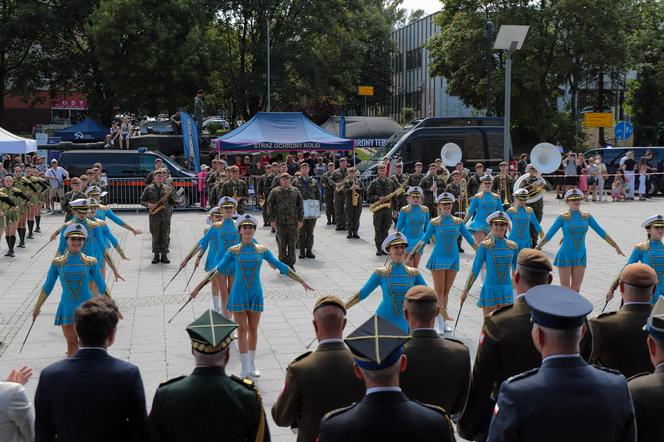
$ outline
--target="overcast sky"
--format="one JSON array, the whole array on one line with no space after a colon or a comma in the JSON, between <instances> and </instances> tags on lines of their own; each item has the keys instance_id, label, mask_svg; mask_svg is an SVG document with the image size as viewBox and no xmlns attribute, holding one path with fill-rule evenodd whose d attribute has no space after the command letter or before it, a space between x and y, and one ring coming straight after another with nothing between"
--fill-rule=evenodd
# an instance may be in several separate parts
<instances>
[{"instance_id":1,"label":"overcast sky","mask_svg":"<svg viewBox=\"0 0 664 442\"><path fill-rule=\"evenodd\" d=\"M425 11L427 15L436 12L440 10L442 6L440 0L403 0L403 7L410 10L421 9Z\"/></svg>"}]
</instances>

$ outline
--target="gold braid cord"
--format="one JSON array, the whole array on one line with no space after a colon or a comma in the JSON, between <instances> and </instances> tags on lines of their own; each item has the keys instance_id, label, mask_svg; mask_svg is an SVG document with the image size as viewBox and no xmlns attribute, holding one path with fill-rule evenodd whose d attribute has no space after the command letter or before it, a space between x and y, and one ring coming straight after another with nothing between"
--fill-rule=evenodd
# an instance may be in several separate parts
<instances>
[{"instance_id":1,"label":"gold braid cord","mask_svg":"<svg viewBox=\"0 0 664 442\"><path fill-rule=\"evenodd\" d=\"M345 305L347 311L349 309L360 302L360 294L361 293L357 292L347 301Z\"/></svg>"},{"instance_id":2,"label":"gold braid cord","mask_svg":"<svg viewBox=\"0 0 664 442\"><path fill-rule=\"evenodd\" d=\"M35 307L36 310L40 310L42 306L46 300L48 296L48 295L42 287L36 302Z\"/></svg>"},{"instance_id":3,"label":"gold braid cord","mask_svg":"<svg viewBox=\"0 0 664 442\"><path fill-rule=\"evenodd\" d=\"M410 251L411 256L414 256L419 253L423 249L424 245L423 241L418 241L414 247L413 248L411 252Z\"/></svg>"},{"instance_id":4,"label":"gold braid cord","mask_svg":"<svg viewBox=\"0 0 664 442\"><path fill-rule=\"evenodd\" d=\"M295 272L296 271L289 266L288 271L288 277L299 283L303 283L304 282L304 278L303 278Z\"/></svg>"}]
</instances>

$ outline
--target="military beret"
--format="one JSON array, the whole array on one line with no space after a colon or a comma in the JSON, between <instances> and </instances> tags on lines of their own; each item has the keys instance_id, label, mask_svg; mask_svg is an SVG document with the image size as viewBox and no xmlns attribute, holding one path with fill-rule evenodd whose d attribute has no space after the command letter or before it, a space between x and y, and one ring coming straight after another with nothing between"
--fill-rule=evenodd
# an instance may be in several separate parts
<instances>
[{"instance_id":1,"label":"military beret","mask_svg":"<svg viewBox=\"0 0 664 442\"><path fill-rule=\"evenodd\" d=\"M162 168L158 168L154 170L153 175L164 174L165 172L166 171ZM160 161L159 159L158 161Z\"/></svg>"},{"instance_id":2,"label":"military beret","mask_svg":"<svg viewBox=\"0 0 664 442\"><path fill-rule=\"evenodd\" d=\"M423 163L419 161L415 163L415 166L423 166Z\"/></svg>"},{"instance_id":3,"label":"military beret","mask_svg":"<svg viewBox=\"0 0 664 442\"><path fill-rule=\"evenodd\" d=\"M313 311L314 312L318 309L327 306L335 306L343 310L344 314L346 313L346 309L345 304L338 296L331 294L325 295L320 297L316 302L314 306Z\"/></svg>"},{"instance_id":4,"label":"military beret","mask_svg":"<svg viewBox=\"0 0 664 442\"><path fill-rule=\"evenodd\" d=\"M432 167L438 168L438 165L435 163L431 163L429 166L429 168L433 168Z\"/></svg>"},{"instance_id":5,"label":"military beret","mask_svg":"<svg viewBox=\"0 0 664 442\"><path fill-rule=\"evenodd\" d=\"M346 162L347 160L347 158L345 157L341 157L339 160L339 162L343 162L341 161Z\"/></svg>"},{"instance_id":6,"label":"military beret","mask_svg":"<svg viewBox=\"0 0 664 442\"><path fill-rule=\"evenodd\" d=\"M526 267L550 272L554 269L548 257L541 251L536 249L528 248L524 248L519 252L517 259L517 264Z\"/></svg>"},{"instance_id":7,"label":"military beret","mask_svg":"<svg viewBox=\"0 0 664 442\"><path fill-rule=\"evenodd\" d=\"M620 280L629 285L644 288L650 287L658 284L658 279L657 274L653 268L643 263L634 263L628 265L623 269Z\"/></svg>"},{"instance_id":8,"label":"military beret","mask_svg":"<svg viewBox=\"0 0 664 442\"><path fill-rule=\"evenodd\" d=\"M417 285L410 288L405 295L405 299L409 301L418 302L437 302L438 300L437 294L433 288L423 285Z\"/></svg>"},{"instance_id":9,"label":"military beret","mask_svg":"<svg viewBox=\"0 0 664 442\"><path fill-rule=\"evenodd\" d=\"M356 172L356 168L354 167L350 167L349 169L348 167L348 172Z\"/></svg>"}]
</instances>

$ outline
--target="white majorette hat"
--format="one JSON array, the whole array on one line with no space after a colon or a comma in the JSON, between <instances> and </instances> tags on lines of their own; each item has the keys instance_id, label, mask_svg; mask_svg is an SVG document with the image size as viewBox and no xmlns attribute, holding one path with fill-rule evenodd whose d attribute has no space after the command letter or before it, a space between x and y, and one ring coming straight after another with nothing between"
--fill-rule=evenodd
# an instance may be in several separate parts
<instances>
[{"instance_id":1,"label":"white majorette hat","mask_svg":"<svg viewBox=\"0 0 664 442\"><path fill-rule=\"evenodd\" d=\"M237 201L233 198L228 196L224 196L219 200L218 205L220 207L236 207L237 205Z\"/></svg>"},{"instance_id":2,"label":"white majorette hat","mask_svg":"<svg viewBox=\"0 0 664 442\"><path fill-rule=\"evenodd\" d=\"M388 235L385 239L382 244L382 250L386 253L388 253L388 248L394 245L401 244L408 245L408 241L405 235L399 232L395 232Z\"/></svg>"},{"instance_id":3,"label":"white majorette hat","mask_svg":"<svg viewBox=\"0 0 664 442\"><path fill-rule=\"evenodd\" d=\"M239 228L243 225L251 225L255 227L256 228L258 224L258 222L256 218L248 214L245 214L238 217L235 223L236 227Z\"/></svg>"},{"instance_id":4,"label":"white majorette hat","mask_svg":"<svg viewBox=\"0 0 664 442\"><path fill-rule=\"evenodd\" d=\"M435 203L436 202L437 204L442 203L454 203L456 200L453 194L448 192L444 192L437 196Z\"/></svg>"},{"instance_id":5,"label":"white majorette hat","mask_svg":"<svg viewBox=\"0 0 664 442\"><path fill-rule=\"evenodd\" d=\"M527 199L529 194L528 190L524 188L519 188L521 189L517 189L513 194L514 197L522 200L526 200Z\"/></svg>"},{"instance_id":6,"label":"white majorette hat","mask_svg":"<svg viewBox=\"0 0 664 442\"><path fill-rule=\"evenodd\" d=\"M409 187L406 193L407 193L408 196L422 196L423 192L422 188L418 186L413 186L415 187Z\"/></svg>"},{"instance_id":7,"label":"white majorette hat","mask_svg":"<svg viewBox=\"0 0 664 442\"><path fill-rule=\"evenodd\" d=\"M88 201L89 201L89 205L91 208L94 207L99 207L100 205L100 203L98 199L94 198L89 198Z\"/></svg>"},{"instance_id":8,"label":"white majorette hat","mask_svg":"<svg viewBox=\"0 0 664 442\"><path fill-rule=\"evenodd\" d=\"M73 223L66 228L64 232L64 238L75 237L80 237L85 239L88 235L87 230L82 224L78 223Z\"/></svg>"},{"instance_id":9,"label":"white majorette hat","mask_svg":"<svg viewBox=\"0 0 664 442\"><path fill-rule=\"evenodd\" d=\"M582 191L576 188L575 188L568 190L564 195L564 199L567 200L578 200L583 199L584 195Z\"/></svg>"},{"instance_id":10,"label":"white majorette hat","mask_svg":"<svg viewBox=\"0 0 664 442\"><path fill-rule=\"evenodd\" d=\"M98 186L90 186L85 192L86 196L94 195L98 195L101 197L108 195L106 191L102 192L101 188Z\"/></svg>"},{"instance_id":11,"label":"white majorette hat","mask_svg":"<svg viewBox=\"0 0 664 442\"><path fill-rule=\"evenodd\" d=\"M491 175L492 171L491 169L487 169L485 173L479 180L481 182L492 182L493 180L493 176Z\"/></svg>"},{"instance_id":12,"label":"white majorette hat","mask_svg":"<svg viewBox=\"0 0 664 442\"><path fill-rule=\"evenodd\" d=\"M649 217L645 219L641 225L642 228L655 227L664 227L664 216L660 214L656 214Z\"/></svg>"},{"instance_id":13,"label":"white majorette hat","mask_svg":"<svg viewBox=\"0 0 664 442\"><path fill-rule=\"evenodd\" d=\"M81 199L77 199L70 202L69 205L72 209L77 211L80 212L87 212L89 209L90 204L90 200L85 198L79 198Z\"/></svg>"},{"instance_id":14,"label":"white majorette hat","mask_svg":"<svg viewBox=\"0 0 664 442\"><path fill-rule=\"evenodd\" d=\"M511 219L507 213L503 211L496 211L491 214L486 218L486 222L490 224L493 222L503 222L507 224L509 229L511 229L512 225Z\"/></svg>"},{"instance_id":15,"label":"white majorette hat","mask_svg":"<svg viewBox=\"0 0 664 442\"><path fill-rule=\"evenodd\" d=\"M214 215L223 215L223 212L221 207L217 206L215 206L208 211L208 214L210 217Z\"/></svg>"}]
</instances>

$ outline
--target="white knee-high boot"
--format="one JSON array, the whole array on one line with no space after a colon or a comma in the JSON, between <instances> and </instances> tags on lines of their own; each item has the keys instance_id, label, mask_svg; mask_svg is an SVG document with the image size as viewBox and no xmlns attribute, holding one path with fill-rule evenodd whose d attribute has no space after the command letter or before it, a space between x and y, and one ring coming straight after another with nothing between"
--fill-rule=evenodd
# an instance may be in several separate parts
<instances>
[{"instance_id":1,"label":"white knee-high boot","mask_svg":"<svg viewBox=\"0 0 664 442\"><path fill-rule=\"evenodd\" d=\"M241 364L242 366L240 374L241 379L242 378L246 378L250 375L251 369L251 363L249 355L249 353L240 353Z\"/></svg>"},{"instance_id":2,"label":"white knee-high boot","mask_svg":"<svg viewBox=\"0 0 664 442\"><path fill-rule=\"evenodd\" d=\"M256 369L255 364L255 350L249 350L250 371L250 376L253 377L260 377L260 371Z\"/></svg>"}]
</instances>

